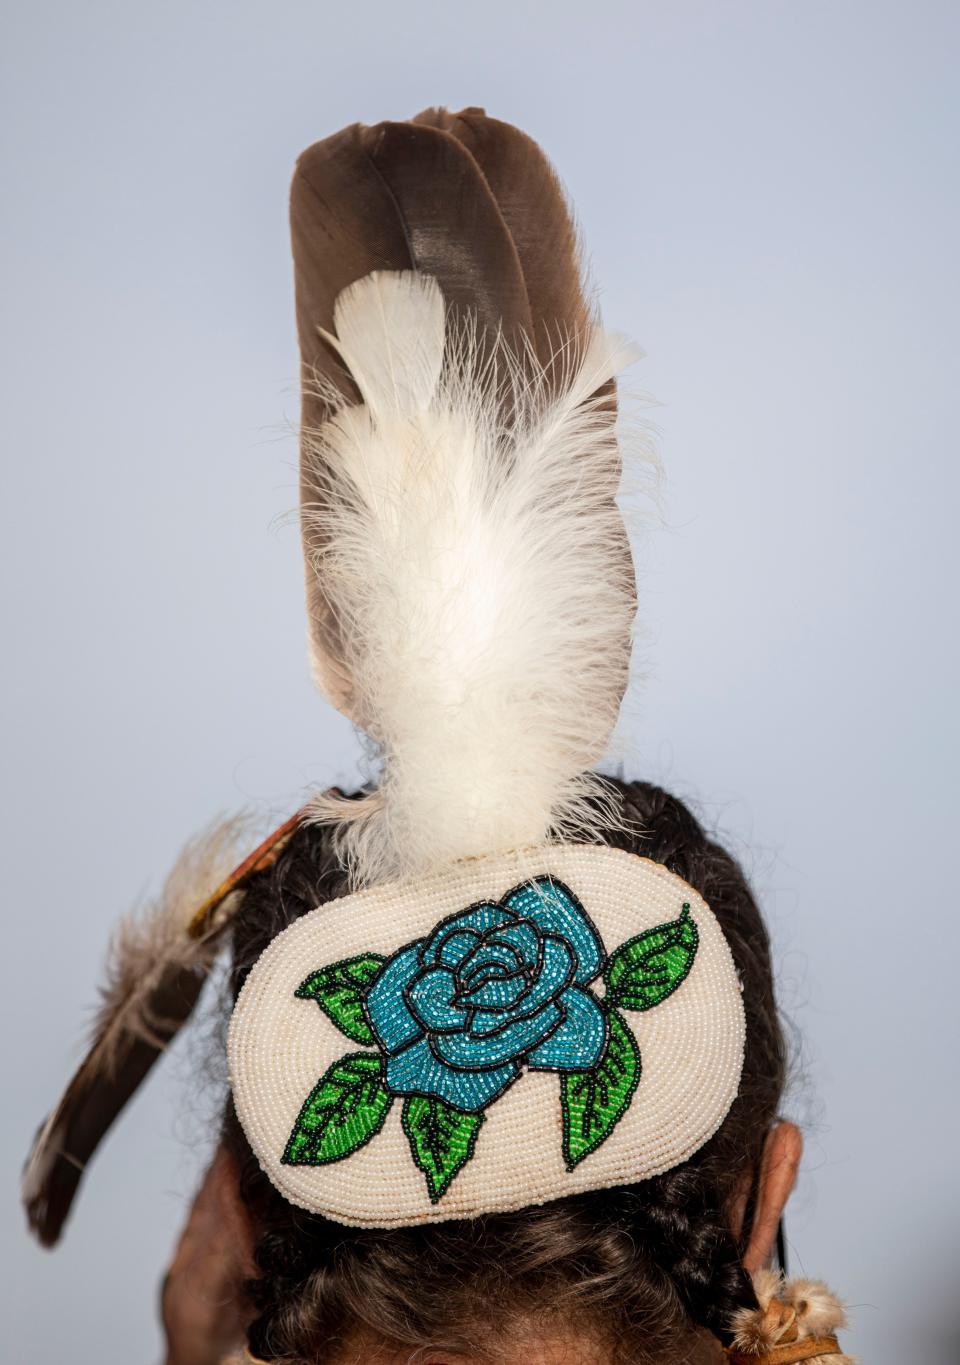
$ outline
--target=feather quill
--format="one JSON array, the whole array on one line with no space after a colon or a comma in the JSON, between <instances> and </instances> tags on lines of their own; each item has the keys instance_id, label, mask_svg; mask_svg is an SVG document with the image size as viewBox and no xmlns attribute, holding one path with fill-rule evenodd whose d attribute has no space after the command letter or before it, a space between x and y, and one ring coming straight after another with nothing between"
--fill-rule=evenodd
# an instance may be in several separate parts
<instances>
[{"instance_id":1,"label":"feather quill","mask_svg":"<svg viewBox=\"0 0 960 1365\"><path fill-rule=\"evenodd\" d=\"M357 883L419 875L450 860L533 843L550 836L582 836L608 817L592 767L602 754L617 718L635 603L634 582L620 514L611 496L620 458L604 386L637 356L633 346L595 326L565 338L546 367L529 346L518 351L500 337L492 350L476 320L448 308L436 279L413 272L374 272L339 295L330 343L348 367L365 403L341 405L321 428L304 436L304 459L323 496L305 510L309 541L320 548L311 563L336 618L344 624L345 661L354 685L354 718L381 746L384 766L375 792L363 801L316 800L314 818L342 820L342 851Z\"/></svg>"}]
</instances>

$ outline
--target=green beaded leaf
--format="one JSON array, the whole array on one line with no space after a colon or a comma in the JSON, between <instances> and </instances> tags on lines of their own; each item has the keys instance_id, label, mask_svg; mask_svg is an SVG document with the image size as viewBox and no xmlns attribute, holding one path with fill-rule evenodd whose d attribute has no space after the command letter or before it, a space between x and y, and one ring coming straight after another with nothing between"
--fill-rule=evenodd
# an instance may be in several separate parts
<instances>
[{"instance_id":1,"label":"green beaded leaf","mask_svg":"<svg viewBox=\"0 0 960 1365\"><path fill-rule=\"evenodd\" d=\"M627 941L611 954L604 972L608 1003L632 1010L643 1011L660 1004L678 988L690 971L698 948L699 936L696 924L690 916L690 905L684 902L679 919L644 932Z\"/></svg>"},{"instance_id":2,"label":"green beaded leaf","mask_svg":"<svg viewBox=\"0 0 960 1365\"><path fill-rule=\"evenodd\" d=\"M406 1099L403 1106L402 1125L407 1136L414 1161L425 1176L431 1201L436 1204L446 1191L456 1175L471 1157L484 1117L483 1113L464 1113L435 1096L417 1096Z\"/></svg>"},{"instance_id":3,"label":"green beaded leaf","mask_svg":"<svg viewBox=\"0 0 960 1365\"><path fill-rule=\"evenodd\" d=\"M599 1062L589 1071L562 1073L561 1078L561 1096L564 1158L568 1171L572 1170L610 1135L627 1110L640 1079L641 1071L640 1053L632 1030L617 1010L609 1010L607 1044Z\"/></svg>"},{"instance_id":4,"label":"green beaded leaf","mask_svg":"<svg viewBox=\"0 0 960 1365\"><path fill-rule=\"evenodd\" d=\"M364 995L385 961L381 955L366 954L336 962L314 973L303 982L294 994L299 998L313 999L336 1027L353 1042L373 1046L375 1039L363 1011Z\"/></svg>"},{"instance_id":5,"label":"green beaded leaf","mask_svg":"<svg viewBox=\"0 0 960 1365\"><path fill-rule=\"evenodd\" d=\"M284 1165L321 1165L342 1160L366 1144L382 1128L392 1103L392 1097L383 1086L380 1059L377 1054L352 1053L333 1063L302 1106L282 1158Z\"/></svg>"}]
</instances>

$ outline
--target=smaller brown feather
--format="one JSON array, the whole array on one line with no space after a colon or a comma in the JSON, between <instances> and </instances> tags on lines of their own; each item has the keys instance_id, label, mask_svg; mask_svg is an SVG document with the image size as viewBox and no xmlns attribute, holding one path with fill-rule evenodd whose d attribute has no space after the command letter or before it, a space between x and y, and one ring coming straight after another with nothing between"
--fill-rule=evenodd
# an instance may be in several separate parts
<instances>
[{"instance_id":1,"label":"smaller brown feather","mask_svg":"<svg viewBox=\"0 0 960 1365\"><path fill-rule=\"evenodd\" d=\"M50 1117L40 1129L23 1175L22 1195L30 1227L45 1246L56 1244L85 1168L109 1127L191 1014L222 942L223 932L243 895L234 889L208 920L206 932L195 938L187 932L197 908L233 869L250 842L250 821L243 817L215 823L188 845L173 868L159 896L146 914L131 916L122 923L113 941L106 982L87 1054Z\"/></svg>"}]
</instances>

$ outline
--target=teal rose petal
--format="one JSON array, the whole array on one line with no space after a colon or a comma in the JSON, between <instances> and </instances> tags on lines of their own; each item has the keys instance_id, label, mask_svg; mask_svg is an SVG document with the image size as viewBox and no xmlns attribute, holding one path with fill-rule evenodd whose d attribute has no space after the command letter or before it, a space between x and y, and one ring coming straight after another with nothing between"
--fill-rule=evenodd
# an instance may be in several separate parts
<instances>
[{"instance_id":1,"label":"teal rose petal","mask_svg":"<svg viewBox=\"0 0 960 1365\"><path fill-rule=\"evenodd\" d=\"M453 929L422 953L425 965L438 965L448 967L456 967L465 955L469 954L480 940L480 935L474 930Z\"/></svg>"},{"instance_id":2,"label":"teal rose petal","mask_svg":"<svg viewBox=\"0 0 960 1365\"><path fill-rule=\"evenodd\" d=\"M566 940L572 948L578 962L575 979L579 985L584 985L593 980L600 972L603 959L602 945L593 927L570 893L562 884L547 877L538 877L535 881L517 888L506 897L504 902L519 918L534 920L544 932L556 935Z\"/></svg>"},{"instance_id":3,"label":"teal rose petal","mask_svg":"<svg viewBox=\"0 0 960 1365\"><path fill-rule=\"evenodd\" d=\"M540 951L541 933L535 924L529 921L520 920L514 923L505 925L497 929L496 934L490 941L498 944L503 943L515 949L522 961L531 966L539 960Z\"/></svg>"},{"instance_id":4,"label":"teal rose petal","mask_svg":"<svg viewBox=\"0 0 960 1365\"><path fill-rule=\"evenodd\" d=\"M435 1055L451 1066L466 1070L493 1067L522 1055L539 1043L562 1022L563 1014L556 1004L550 1002L534 1015L505 1024L497 1032L482 1036L472 1036L466 1033L441 1035L430 1040Z\"/></svg>"},{"instance_id":5,"label":"teal rose petal","mask_svg":"<svg viewBox=\"0 0 960 1365\"><path fill-rule=\"evenodd\" d=\"M603 1051L606 1040L607 1021L603 1009L592 995L575 986L568 989L561 998L560 1003L565 1017L562 1023L550 1037L530 1052L526 1060L531 1069L552 1070L588 1070L596 1065Z\"/></svg>"},{"instance_id":6,"label":"teal rose petal","mask_svg":"<svg viewBox=\"0 0 960 1365\"><path fill-rule=\"evenodd\" d=\"M406 1005L403 992L410 981L421 969L417 942L407 947L390 958L378 974L367 992L365 1001L366 1009L376 1039L387 1052L395 1052L423 1034L423 1030Z\"/></svg>"},{"instance_id":7,"label":"teal rose petal","mask_svg":"<svg viewBox=\"0 0 960 1365\"><path fill-rule=\"evenodd\" d=\"M480 984L466 992L461 991L458 999L463 1007L478 1010L495 1010L502 1023L502 1011L513 1008L530 987L527 979L521 972L510 975L500 976L488 975L481 979Z\"/></svg>"},{"instance_id":8,"label":"teal rose petal","mask_svg":"<svg viewBox=\"0 0 960 1365\"><path fill-rule=\"evenodd\" d=\"M501 976L522 971L524 963L515 950L507 944L499 944L494 940L484 940L463 960L458 969L458 975L467 985L480 984L489 976Z\"/></svg>"},{"instance_id":9,"label":"teal rose petal","mask_svg":"<svg viewBox=\"0 0 960 1365\"><path fill-rule=\"evenodd\" d=\"M451 934L469 931L477 935L481 935L500 926L514 922L515 917L512 911L505 906L489 902L483 902L467 910L449 917L435 928L425 947L425 957L435 961L446 940Z\"/></svg>"},{"instance_id":10,"label":"teal rose petal","mask_svg":"<svg viewBox=\"0 0 960 1365\"><path fill-rule=\"evenodd\" d=\"M424 1038L386 1059L386 1084L389 1091L402 1095L433 1095L466 1112L479 1112L513 1082L519 1073L519 1064L515 1062L492 1069L472 1072L453 1071L435 1057Z\"/></svg>"},{"instance_id":11,"label":"teal rose petal","mask_svg":"<svg viewBox=\"0 0 960 1365\"><path fill-rule=\"evenodd\" d=\"M543 1005L559 996L573 981L577 965L569 947L564 941L552 935L543 935L543 961L539 977L517 1000L515 1009L511 1010L510 1019L524 1018L536 1013ZM503 1015L493 1012L486 1012L482 1001L476 1000L476 1014L471 1027L471 1034L482 1037L498 1031L504 1026Z\"/></svg>"},{"instance_id":12,"label":"teal rose petal","mask_svg":"<svg viewBox=\"0 0 960 1365\"><path fill-rule=\"evenodd\" d=\"M411 1012L426 1031L441 1031L463 1028L467 1022L464 1007L452 1003L456 990L456 980L453 972L444 967L437 966L424 969L411 983L408 989L408 1001Z\"/></svg>"}]
</instances>

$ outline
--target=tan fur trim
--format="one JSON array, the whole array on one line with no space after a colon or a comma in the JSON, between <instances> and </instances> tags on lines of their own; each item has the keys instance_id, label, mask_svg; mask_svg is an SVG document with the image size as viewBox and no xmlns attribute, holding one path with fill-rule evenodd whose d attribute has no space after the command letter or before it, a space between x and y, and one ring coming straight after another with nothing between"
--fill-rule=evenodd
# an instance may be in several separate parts
<instances>
[{"instance_id":1,"label":"tan fur trim","mask_svg":"<svg viewBox=\"0 0 960 1365\"><path fill-rule=\"evenodd\" d=\"M832 1365L841 1365L851 1359L842 1355L833 1332L847 1324L843 1304L822 1281L799 1279L784 1281L779 1273L763 1268L752 1277L759 1308L739 1310L730 1321L733 1340L728 1352L733 1360L753 1362L757 1365L786 1365L794 1361L822 1359Z\"/></svg>"},{"instance_id":2,"label":"tan fur trim","mask_svg":"<svg viewBox=\"0 0 960 1365\"><path fill-rule=\"evenodd\" d=\"M765 1311L773 1298L778 1296L783 1281L780 1272L769 1268L761 1268L752 1275L753 1288L761 1308Z\"/></svg>"},{"instance_id":3,"label":"tan fur trim","mask_svg":"<svg viewBox=\"0 0 960 1365\"><path fill-rule=\"evenodd\" d=\"M796 1278L785 1282L780 1296L795 1309L802 1331L811 1336L826 1336L846 1327L847 1321L843 1304L822 1281Z\"/></svg>"},{"instance_id":4,"label":"tan fur trim","mask_svg":"<svg viewBox=\"0 0 960 1365\"><path fill-rule=\"evenodd\" d=\"M782 1344L796 1341L799 1335L797 1327L795 1310L776 1298L768 1300L766 1308L738 1310L732 1319L733 1347L749 1356L762 1356Z\"/></svg>"}]
</instances>

